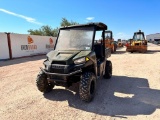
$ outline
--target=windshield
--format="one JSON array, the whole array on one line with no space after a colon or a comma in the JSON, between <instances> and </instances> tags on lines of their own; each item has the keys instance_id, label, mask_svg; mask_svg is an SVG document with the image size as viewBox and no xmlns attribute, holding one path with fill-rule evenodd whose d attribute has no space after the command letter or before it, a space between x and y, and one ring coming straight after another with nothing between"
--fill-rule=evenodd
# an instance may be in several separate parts
<instances>
[{"instance_id":1,"label":"windshield","mask_svg":"<svg viewBox=\"0 0 160 120\"><path fill-rule=\"evenodd\" d=\"M133 38L135 40L144 40L144 38L143 34L135 34Z\"/></svg>"},{"instance_id":2,"label":"windshield","mask_svg":"<svg viewBox=\"0 0 160 120\"><path fill-rule=\"evenodd\" d=\"M107 33L106 31L105 35L105 39L112 39L111 33Z\"/></svg>"},{"instance_id":3,"label":"windshield","mask_svg":"<svg viewBox=\"0 0 160 120\"><path fill-rule=\"evenodd\" d=\"M56 47L56 50L91 50L93 35L94 31L94 27L80 27L76 28L73 28L61 30L60 31Z\"/></svg>"}]
</instances>

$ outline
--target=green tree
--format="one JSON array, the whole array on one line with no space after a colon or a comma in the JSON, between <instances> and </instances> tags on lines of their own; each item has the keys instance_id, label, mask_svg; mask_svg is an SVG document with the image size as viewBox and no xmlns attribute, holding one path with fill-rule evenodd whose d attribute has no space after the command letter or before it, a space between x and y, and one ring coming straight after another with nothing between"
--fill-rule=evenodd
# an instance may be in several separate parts
<instances>
[{"instance_id":1,"label":"green tree","mask_svg":"<svg viewBox=\"0 0 160 120\"><path fill-rule=\"evenodd\" d=\"M43 35L48 36L52 36L53 35L53 31L51 27L47 25L46 26L42 26L41 29Z\"/></svg>"},{"instance_id":2,"label":"green tree","mask_svg":"<svg viewBox=\"0 0 160 120\"><path fill-rule=\"evenodd\" d=\"M28 30L29 34L34 35L49 36L57 37L58 35L59 28L58 27L53 29L53 28L47 25L43 26L41 28L34 30L32 29ZM79 24L76 22L71 21L69 22L66 18L62 18L62 20L60 24L61 27L73 25Z\"/></svg>"},{"instance_id":3,"label":"green tree","mask_svg":"<svg viewBox=\"0 0 160 120\"><path fill-rule=\"evenodd\" d=\"M31 29L27 31L31 34L29 35L42 35L43 33L40 29L38 30L33 30Z\"/></svg>"},{"instance_id":4,"label":"green tree","mask_svg":"<svg viewBox=\"0 0 160 120\"><path fill-rule=\"evenodd\" d=\"M52 35L53 37L57 37L58 36L59 28L58 27L52 30Z\"/></svg>"},{"instance_id":5,"label":"green tree","mask_svg":"<svg viewBox=\"0 0 160 120\"><path fill-rule=\"evenodd\" d=\"M73 25L79 24L79 23L71 21L70 23L66 18L62 18L62 20L60 24L61 24L61 27Z\"/></svg>"}]
</instances>

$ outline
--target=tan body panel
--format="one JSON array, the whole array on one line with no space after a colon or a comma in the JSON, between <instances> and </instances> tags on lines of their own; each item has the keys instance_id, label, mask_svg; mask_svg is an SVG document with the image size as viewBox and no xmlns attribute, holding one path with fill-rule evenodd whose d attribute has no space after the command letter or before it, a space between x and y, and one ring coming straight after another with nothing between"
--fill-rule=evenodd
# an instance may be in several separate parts
<instances>
[{"instance_id":1,"label":"tan body panel","mask_svg":"<svg viewBox=\"0 0 160 120\"><path fill-rule=\"evenodd\" d=\"M115 49L116 49L114 45L114 44L111 43L115 40L106 39L105 42L105 46L106 48L110 48L112 53L116 51Z\"/></svg>"}]
</instances>

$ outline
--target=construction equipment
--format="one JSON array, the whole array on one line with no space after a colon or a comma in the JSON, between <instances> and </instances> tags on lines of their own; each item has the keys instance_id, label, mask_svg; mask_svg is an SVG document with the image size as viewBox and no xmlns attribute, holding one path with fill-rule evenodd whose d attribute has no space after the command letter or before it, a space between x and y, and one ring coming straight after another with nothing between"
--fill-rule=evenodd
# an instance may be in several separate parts
<instances>
[{"instance_id":1,"label":"construction equipment","mask_svg":"<svg viewBox=\"0 0 160 120\"><path fill-rule=\"evenodd\" d=\"M118 47L123 47L124 45L121 39L118 39Z\"/></svg>"},{"instance_id":2,"label":"construction equipment","mask_svg":"<svg viewBox=\"0 0 160 120\"><path fill-rule=\"evenodd\" d=\"M116 52L117 46L118 45L114 42L113 35L112 31L105 31L105 46L106 48L110 48L111 49L111 53L112 53Z\"/></svg>"},{"instance_id":3,"label":"construction equipment","mask_svg":"<svg viewBox=\"0 0 160 120\"><path fill-rule=\"evenodd\" d=\"M140 29L139 32L135 32L133 36L133 39L130 39L130 44L129 42L126 46L126 51L129 52L133 53L134 52L142 52L143 53L147 51L147 40L145 40L145 36L143 31L142 33Z\"/></svg>"}]
</instances>

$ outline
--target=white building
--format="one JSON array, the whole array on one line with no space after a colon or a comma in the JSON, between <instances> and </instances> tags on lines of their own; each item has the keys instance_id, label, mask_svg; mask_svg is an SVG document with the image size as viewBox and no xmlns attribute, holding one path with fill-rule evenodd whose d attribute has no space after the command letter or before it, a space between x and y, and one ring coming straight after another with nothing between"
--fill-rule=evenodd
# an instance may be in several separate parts
<instances>
[{"instance_id":1,"label":"white building","mask_svg":"<svg viewBox=\"0 0 160 120\"><path fill-rule=\"evenodd\" d=\"M146 40L150 42L156 42L160 43L160 33L156 33L154 34L146 35Z\"/></svg>"}]
</instances>

